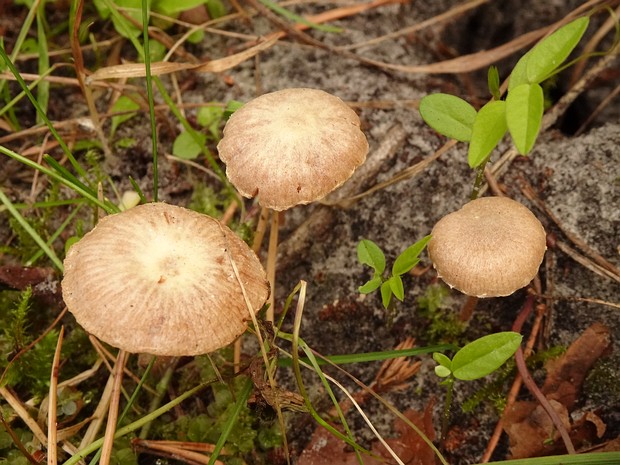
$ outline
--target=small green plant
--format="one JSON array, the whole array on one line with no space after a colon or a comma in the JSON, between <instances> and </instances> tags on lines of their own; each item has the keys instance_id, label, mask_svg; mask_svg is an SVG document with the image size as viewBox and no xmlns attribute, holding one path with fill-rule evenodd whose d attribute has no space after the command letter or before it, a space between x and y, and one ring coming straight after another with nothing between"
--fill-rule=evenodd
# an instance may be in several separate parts
<instances>
[{"instance_id":1,"label":"small green plant","mask_svg":"<svg viewBox=\"0 0 620 465\"><path fill-rule=\"evenodd\" d=\"M435 368L436 375L445 379L441 384L446 386L447 390L442 427L442 437L445 437L449 420L454 384L457 379L466 381L475 380L487 376L500 368L518 349L522 340L522 336L515 332L501 332L484 336L469 343L456 352L452 359L442 353L435 352L432 357L438 364Z\"/></svg>"},{"instance_id":2,"label":"small green plant","mask_svg":"<svg viewBox=\"0 0 620 465\"><path fill-rule=\"evenodd\" d=\"M357 250L358 260L363 264L370 266L374 271L373 277L369 281L359 288L359 292L367 294L379 289L381 294L383 306L387 309L392 307L393 300L392 296L396 297L399 301L404 301L404 287L402 276L407 273L420 261L419 256L426 246L432 236L428 235L406 249L397 257L392 267L389 276L385 277L386 263L385 253L372 241L367 239L362 240L358 245Z\"/></svg>"},{"instance_id":3,"label":"small green plant","mask_svg":"<svg viewBox=\"0 0 620 465\"><path fill-rule=\"evenodd\" d=\"M562 65L579 42L588 27L589 17L582 17L567 24L541 41L518 61L510 76L506 100L501 100L498 71L495 67L491 67L488 74L488 83L490 92L493 98L478 111L466 101L454 95L439 93L426 96L420 102L420 114L426 123L441 134L457 140L469 143L468 161L471 168L483 167L493 150L508 131L518 151L525 156L531 151L540 130L544 108L544 93L540 84L560 71Z\"/></svg>"}]
</instances>

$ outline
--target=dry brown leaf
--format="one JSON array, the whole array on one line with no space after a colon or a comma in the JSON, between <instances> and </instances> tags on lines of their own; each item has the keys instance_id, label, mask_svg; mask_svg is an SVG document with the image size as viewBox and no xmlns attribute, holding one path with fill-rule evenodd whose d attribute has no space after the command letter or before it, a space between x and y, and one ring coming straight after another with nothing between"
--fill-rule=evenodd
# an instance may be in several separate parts
<instances>
[{"instance_id":1,"label":"dry brown leaf","mask_svg":"<svg viewBox=\"0 0 620 465\"><path fill-rule=\"evenodd\" d=\"M587 374L596 361L610 349L611 343L610 329L601 323L595 323L586 329L580 337L572 343L564 355L547 363L547 376L542 391L548 398L557 400L567 407L569 411L573 408Z\"/></svg>"},{"instance_id":2,"label":"dry brown leaf","mask_svg":"<svg viewBox=\"0 0 620 465\"><path fill-rule=\"evenodd\" d=\"M599 323L595 323L582 333L580 337L572 343L567 351L562 357L547 364L547 377L542 390L562 419L573 441L578 444L590 442L601 437L605 430L605 425L599 417L592 412L586 412L580 420L571 425L569 419L569 414L573 409L586 375L596 361L610 349L610 329ZM504 429L510 440L510 450L512 458L525 458L561 452L559 436L548 415L537 402L521 401L514 404L504 417Z\"/></svg>"},{"instance_id":3,"label":"dry brown leaf","mask_svg":"<svg viewBox=\"0 0 620 465\"><path fill-rule=\"evenodd\" d=\"M320 426L314 432L310 442L302 452L296 464L300 465L357 465L358 461L355 454L350 447ZM394 423L393 429L397 437L385 440L405 465L435 465L435 455L433 451L415 431L402 420L397 418ZM432 421L432 414L434 401L430 401L423 414L410 409L404 413L405 417L426 434L431 441L436 437ZM379 441L375 441L372 446L372 451L375 456L363 456L364 465L382 465L395 463L393 457Z\"/></svg>"}]
</instances>

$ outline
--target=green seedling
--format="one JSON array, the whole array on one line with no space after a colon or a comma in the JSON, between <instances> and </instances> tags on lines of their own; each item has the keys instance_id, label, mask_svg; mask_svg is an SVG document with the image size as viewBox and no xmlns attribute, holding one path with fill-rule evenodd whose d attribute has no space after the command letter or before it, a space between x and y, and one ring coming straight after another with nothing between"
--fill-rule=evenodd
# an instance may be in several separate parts
<instances>
[{"instance_id":1,"label":"green seedling","mask_svg":"<svg viewBox=\"0 0 620 465\"><path fill-rule=\"evenodd\" d=\"M465 381L475 380L487 376L500 368L516 352L522 341L522 336L515 332L502 332L484 336L469 343L456 352L452 359L442 353L437 352L433 354L433 358L438 364L435 368L436 375L445 379L442 383L447 389L442 426L442 437L445 437L449 421L454 384L457 379Z\"/></svg>"},{"instance_id":2,"label":"green seedling","mask_svg":"<svg viewBox=\"0 0 620 465\"><path fill-rule=\"evenodd\" d=\"M494 67L490 67L488 75L488 86L493 99L477 111L467 101L452 95L440 93L425 96L420 103L420 113L425 122L442 135L461 141L469 143L468 160L470 167L475 168L483 167L493 150L508 131L519 153L526 155L530 152L536 140L541 127L544 107L544 97L541 83L556 74L562 69L562 65L579 42L588 27L589 17L582 17L567 24L541 41L518 61L510 76L506 100L501 100L498 70Z\"/></svg>"},{"instance_id":3,"label":"green seedling","mask_svg":"<svg viewBox=\"0 0 620 465\"><path fill-rule=\"evenodd\" d=\"M392 296L396 297L399 301L404 301L404 288L402 276L407 273L420 261L419 256L426 246L432 236L428 235L409 247L398 256L393 264L390 275L385 277L386 261L384 253L373 241L366 239L362 240L358 245L357 250L358 260L363 264L370 266L374 271L373 277L365 284L359 288L359 292L366 294L373 292L380 288L383 306L387 309L392 307Z\"/></svg>"},{"instance_id":4,"label":"green seedling","mask_svg":"<svg viewBox=\"0 0 620 465\"><path fill-rule=\"evenodd\" d=\"M111 124L110 137L113 137L118 127L125 122L136 116L140 108L140 104L136 100L136 96L129 96L121 95L116 101L111 108L111 112L115 114L111 119Z\"/></svg>"}]
</instances>

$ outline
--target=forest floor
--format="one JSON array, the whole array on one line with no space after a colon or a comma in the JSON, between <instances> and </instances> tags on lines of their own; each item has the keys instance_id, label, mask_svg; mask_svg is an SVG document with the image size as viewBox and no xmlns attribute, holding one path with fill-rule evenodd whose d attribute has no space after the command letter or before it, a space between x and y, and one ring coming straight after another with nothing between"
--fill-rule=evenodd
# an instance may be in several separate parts
<instances>
[{"instance_id":1,"label":"forest floor","mask_svg":"<svg viewBox=\"0 0 620 465\"><path fill-rule=\"evenodd\" d=\"M506 195L527 205L543 223L549 237L546 257L533 286L506 297L474 301L440 283L427 255L405 280L405 300L386 313L377 294L361 295L358 291L371 272L357 261L356 248L361 238L376 241L391 262L402 250L428 234L440 218L460 208L469 199L475 174L467 165L467 146L458 143L443 154L437 151L448 141L424 124L417 110L419 99L433 92L453 93L479 106L488 100L486 69L496 64L502 79L537 38L517 46L497 49L529 32L550 27L575 10L598 2L478 1L393 2L377 0L356 11L350 3L318 2L291 4L290 10L307 15L347 10L345 15L329 23L342 29L339 33L311 30L297 32L263 6L250 17L233 16L214 24L197 44L183 43L173 56L173 62L199 64L236 54L284 29L288 32L256 54L216 73L187 70L160 76L191 123L198 129L196 110L208 102L248 101L259 94L292 87L318 88L343 98L359 115L370 144L367 167L359 170L354 191L325 203L297 207L282 214L277 274L276 313L300 280L308 283L300 335L311 348L324 355L388 351L412 337L418 347L449 343L459 345L490 333L510 330L530 294L536 295L536 310L520 331L540 358L531 365L535 380L552 395L563 382L574 387L573 398L560 407L578 450L596 447L617 450L620 431L620 271L620 107L617 96L620 62L617 56L597 71L600 55L561 73L549 89L551 120L529 157L516 156L508 141L501 142L489 165L485 195ZM451 465L479 462L488 448L491 460L566 452L560 440L524 387L504 421L504 432L495 448L488 447L515 375L514 369L499 376L456 385L451 418L441 449ZM130 176L145 193L152 190L153 176L149 115L144 105L110 135L110 113L119 94L143 93L143 78L100 79L95 75L89 80L113 155L95 165L109 176L119 193L131 190ZM193 166L169 156L181 126L156 93L159 140L159 200L183 206L210 203L205 185L217 192L221 185L205 172L205 158L195 158ZM401 371L397 390L390 384L381 395L434 438L438 438L446 393L429 354L410 359L421 363L414 374ZM294 464L358 463L351 448L326 433L306 413L287 413L288 435ZM79 86L56 80L50 87L48 115L72 144L96 138L87 125L89 113ZM375 399L358 394L368 418L408 464L434 464L423 443ZM110 22L87 10L96 47L84 48L85 67L92 70L136 60L130 42L118 38ZM0 144L35 158L44 151L60 159L60 151L42 131L27 131L36 124L34 112L24 100L15 109L22 131L1 120ZM49 183L21 164L2 155L0 159L0 186L13 203L31 203L48 195ZM0 237L6 246L0 260L3 289L21 289L42 279L16 276L23 269L18 236L6 210L0 213ZM5 3L0 4L0 31L9 52L29 10ZM45 279L35 290L51 321L61 308L58 273L40 271ZM311 397L320 412L327 412L331 404L315 372L303 373ZM373 434L358 415L347 413L359 444L383 454ZM382 361L342 365L349 373L368 385L376 381ZM67 36L56 36L51 63L71 61ZM60 24L68 18L63 5L47 3L48 24ZM605 12L595 13L583 43L591 40L610 16ZM20 73L37 72L37 59L24 51L17 63ZM281 368L277 379L289 392L297 389L289 370ZM47 220L52 232L66 219L68 210L61 208ZM360 388L335 369L324 369L355 393ZM269 463L285 463L279 448L265 459ZM61 252L65 239L76 232L75 224L55 244ZM613 28L596 50L606 50L612 42ZM162 36L178 38L185 29L179 25ZM73 71L61 66L55 74L72 80ZM258 210L247 202L248 222ZM50 270L42 258L35 269ZM13 392L31 395L22 384ZM578 95L567 104L563 99L572 92ZM292 330L291 314L282 329ZM70 328L75 326L68 314L63 321ZM208 139L209 148L215 153L216 140ZM19 88L12 81L9 88L13 96ZM256 347L245 341L248 354ZM34 329L46 328L43 320Z\"/></svg>"}]
</instances>

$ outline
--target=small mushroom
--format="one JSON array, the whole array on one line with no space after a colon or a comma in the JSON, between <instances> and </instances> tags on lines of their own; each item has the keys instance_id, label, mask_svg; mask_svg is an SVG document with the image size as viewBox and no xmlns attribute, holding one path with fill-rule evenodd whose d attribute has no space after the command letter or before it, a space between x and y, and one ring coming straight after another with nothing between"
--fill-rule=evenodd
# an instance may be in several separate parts
<instances>
[{"instance_id":1,"label":"small mushroom","mask_svg":"<svg viewBox=\"0 0 620 465\"><path fill-rule=\"evenodd\" d=\"M268 297L269 289L264 271L258 259L246 244L227 227L211 217L183 208L162 203L153 203L135 207L100 220L96 227L70 248L64 263L65 272L62 284L63 297L68 308L85 330L111 345L129 352L172 356L205 354L226 346L244 332L250 317L248 304L254 312L260 309Z\"/></svg>"},{"instance_id":2,"label":"small mushroom","mask_svg":"<svg viewBox=\"0 0 620 465\"><path fill-rule=\"evenodd\" d=\"M224 136L218 145L219 156L226 165L227 176L240 193L249 198L256 197L262 206L278 211L319 200L345 182L359 165L364 162L368 151L368 143L360 127L360 120L356 113L339 98L321 90L304 88L292 88L265 94L250 101L230 117L223 131Z\"/></svg>"},{"instance_id":3,"label":"small mushroom","mask_svg":"<svg viewBox=\"0 0 620 465\"><path fill-rule=\"evenodd\" d=\"M304 88L290 88L262 95L250 101L232 115L226 124L218 149L220 158L226 165L226 174L231 182L243 196L250 198L256 197L264 211L261 216L267 218L267 210L280 211L319 200L343 184L365 160L369 148L367 140L360 128L360 120L356 113L339 98L321 90ZM271 296L266 317L268 321L274 321L275 271L275 261L278 238L278 215L274 213L272 217L267 266L268 277L271 284ZM257 230L255 246L259 246L265 230L265 225Z\"/></svg>"},{"instance_id":4,"label":"small mushroom","mask_svg":"<svg viewBox=\"0 0 620 465\"><path fill-rule=\"evenodd\" d=\"M534 278L542 261L546 248L546 235L542 225L529 209L514 200L504 197L486 197L474 200L464 205L461 209L442 218L433 229L428 247L430 258L440 277L449 285L470 296L483 297L506 296L525 286Z\"/></svg>"}]
</instances>

